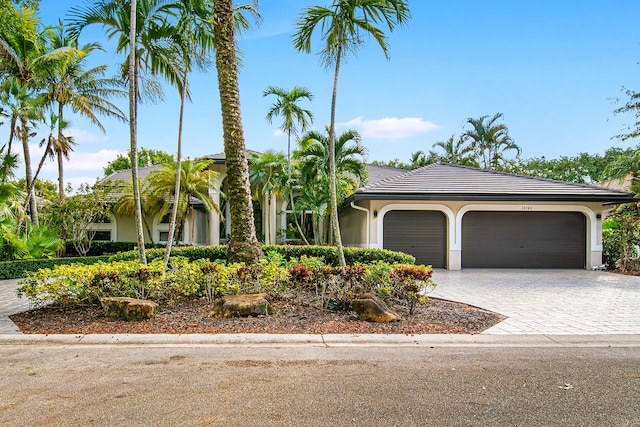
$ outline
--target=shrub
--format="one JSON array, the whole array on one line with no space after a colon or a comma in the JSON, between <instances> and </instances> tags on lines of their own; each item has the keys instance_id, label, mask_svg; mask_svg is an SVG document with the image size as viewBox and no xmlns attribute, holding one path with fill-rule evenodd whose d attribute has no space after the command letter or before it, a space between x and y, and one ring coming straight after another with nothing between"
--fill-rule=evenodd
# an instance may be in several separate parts
<instances>
[{"instance_id":1,"label":"shrub","mask_svg":"<svg viewBox=\"0 0 640 427\"><path fill-rule=\"evenodd\" d=\"M331 246L317 246L266 245L262 248L268 260L283 264L287 260L300 260L304 257L308 260L316 259L320 260L325 264L335 266L339 265L336 248ZM376 261L382 261L394 264L411 264L415 263L415 258L409 255L384 249L369 249L344 247L346 261L348 265L363 264L369 264ZM226 262L226 245L218 246L193 246L177 247L172 250L172 256L178 256L185 257L191 261L198 259L207 259L211 261L221 260ZM130 251L117 254L111 257L112 261L125 260L134 260L138 258L138 251ZM163 257L164 252L162 248L147 250L147 260Z\"/></svg>"},{"instance_id":2,"label":"shrub","mask_svg":"<svg viewBox=\"0 0 640 427\"><path fill-rule=\"evenodd\" d=\"M94 257L64 258L59 258L32 260L22 260L6 261L0 262L0 279L4 280L9 279L24 278L31 272L35 272L41 269L47 268L51 269L59 265L80 264L89 265L102 261L103 262L108 260L108 257L100 256Z\"/></svg>"}]
</instances>

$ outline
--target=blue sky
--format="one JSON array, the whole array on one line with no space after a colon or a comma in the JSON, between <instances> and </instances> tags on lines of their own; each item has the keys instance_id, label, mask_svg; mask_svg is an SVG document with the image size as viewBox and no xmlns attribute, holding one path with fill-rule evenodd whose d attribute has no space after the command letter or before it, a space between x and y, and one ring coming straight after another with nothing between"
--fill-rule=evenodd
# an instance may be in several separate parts
<instances>
[{"instance_id":1,"label":"blue sky","mask_svg":"<svg viewBox=\"0 0 640 427\"><path fill-rule=\"evenodd\" d=\"M584 0L579 2L551 0L466 0L438 1L410 0L412 17L407 26L389 33L390 61L386 60L379 46L372 39L343 65L339 79L337 113L338 131L353 128L361 132L370 160L408 159L417 150L428 152L436 142L461 133L467 118L504 113L504 121L525 158L571 156L581 152L602 153L611 146L628 147L638 142L621 143L610 138L633 120L631 116L614 116L615 98L622 96L622 86L640 91L640 31L637 26L640 4L637 0ZM303 104L315 114L315 129L323 129L329 121L333 72L321 67L318 55L297 53L290 42L299 13L309 4L329 5L329 1L261 0L259 8L264 19L260 28L242 37L238 44L244 53L240 79L241 106L247 148L260 151L271 149L286 151L286 137L278 132L279 120L269 125L264 116L274 99L261 96L265 88L272 85L290 90L293 86L307 86L315 96L313 102ZM66 167L66 176L75 184L95 181L108 161L129 148L128 125L105 119L106 135L81 118L73 117L71 128L78 145ZM184 155L194 157L223 151L221 120L215 70L191 76L192 99L185 112ZM139 113L139 146L175 152L179 103L176 90L167 86L165 103L141 105ZM102 41L107 51L95 56L97 62L112 64L109 73L115 73L115 65L123 59L115 54L98 25L82 33L81 42ZM82 0L41 0L41 19L52 25L74 5L82 5ZM54 163L46 165L43 178L56 178ZM119 103L125 112L127 107L125 99Z\"/></svg>"}]
</instances>

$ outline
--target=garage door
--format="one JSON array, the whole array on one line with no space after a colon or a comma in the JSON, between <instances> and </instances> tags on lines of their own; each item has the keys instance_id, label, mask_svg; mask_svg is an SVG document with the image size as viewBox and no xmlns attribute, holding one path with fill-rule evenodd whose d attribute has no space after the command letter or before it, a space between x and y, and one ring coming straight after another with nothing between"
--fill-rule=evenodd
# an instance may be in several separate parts
<instances>
[{"instance_id":1,"label":"garage door","mask_svg":"<svg viewBox=\"0 0 640 427\"><path fill-rule=\"evenodd\" d=\"M429 264L437 268L444 268L446 264L446 216L440 211L403 211L399 210L387 212L384 217L383 224L383 247L387 249L405 252L414 256L417 264Z\"/></svg>"},{"instance_id":2,"label":"garage door","mask_svg":"<svg viewBox=\"0 0 640 427\"><path fill-rule=\"evenodd\" d=\"M462 268L573 268L580 269L585 268L586 258L586 217L580 212L495 212L476 211L465 213L462 223Z\"/></svg>"}]
</instances>

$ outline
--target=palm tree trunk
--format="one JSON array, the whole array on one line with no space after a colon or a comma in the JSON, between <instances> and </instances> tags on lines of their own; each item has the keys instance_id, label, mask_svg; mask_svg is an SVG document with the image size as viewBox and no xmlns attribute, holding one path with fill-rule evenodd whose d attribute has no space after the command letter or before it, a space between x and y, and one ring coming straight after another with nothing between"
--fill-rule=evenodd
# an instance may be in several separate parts
<instances>
[{"instance_id":1,"label":"palm tree trunk","mask_svg":"<svg viewBox=\"0 0 640 427\"><path fill-rule=\"evenodd\" d=\"M263 255L261 245L256 236L247 162L241 117L234 33L234 13L232 0L215 0L214 5L214 16L216 21L214 27L214 43L221 107L228 182L228 200L231 212L231 239L228 249L228 259L232 262L244 262L249 264L257 262Z\"/></svg>"},{"instance_id":2,"label":"palm tree trunk","mask_svg":"<svg viewBox=\"0 0 640 427\"><path fill-rule=\"evenodd\" d=\"M331 108L329 144L330 158L329 157L330 175L330 211L333 234L338 253L338 258L341 268L346 267L346 263L342 243L339 224L337 208L337 193L336 170L335 147L335 116L338 79L342 46L339 44L337 53Z\"/></svg>"},{"instance_id":3,"label":"palm tree trunk","mask_svg":"<svg viewBox=\"0 0 640 427\"><path fill-rule=\"evenodd\" d=\"M138 173L137 131L137 82L138 76L136 64L137 49L136 42L136 16L137 18L136 6L137 0L130 0L130 31L129 38L130 42L129 51L128 73L129 79L129 100L130 122L130 153L132 168L132 181L134 198L137 240L140 261L143 265L147 263L145 248L141 202Z\"/></svg>"},{"instance_id":4,"label":"palm tree trunk","mask_svg":"<svg viewBox=\"0 0 640 427\"><path fill-rule=\"evenodd\" d=\"M59 199L61 203L65 197L64 188L64 172L63 159L64 153L57 149L58 176L58 181ZM63 104L59 102L58 107L58 142L62 141L64 137L62 133L63 125Z\"/></svg>"},{"instance_id":5,"label":"palm tree trunk","mask_svg":"<svg viewBox=\"0 0 640 427\"><path fill-rule=\"evenodd\" d=\"M32 176L31 159L29 145L29 131L27 127L28 123L28 119L26 115L21 116L22 139L26 176L26 185L28 189L34 185ZM27 195L27 199L29 204L31 219L35 226L39 225L37 206L35 194L35 191L30 191Z\"/></svg>"},{"instance_id":6,"label":"palm tree trunk","mask_svg":"<svg viewBox=\"0 0 640 427\"><path fill-rule=\"evenodd\" d=\"M165 268L168 267L176 226L180 193L181 169L182 143L182 135L184 111L184 107L187 89L187 77L188 73L186 64L183 75L183 85L180 96L180 106L178 130L176 169L176 180L169 229L167 244L165 249L164 258L164 262Z\"/></svg>"},{"instance_id":7,"label":"palm tree trunk","mask_svg":"<svg viewBox=\"0 0 640 427\"><path fill-rule=\"evenodd\" d=\"M11 155L12 145L16 129L16 125L17 117L15 114L12 114L10 122L10 131L8 143L8 149L7 153Z\"/></svg>"},{"instance_id":8,"label":"palm tree trunk","mask_svg":"<svg viewBox=\"0 0 640 427\"><path fill-rule=\"evenodd\" d=\"M297 216L295 212L295 207L293 195L293 191L291 187L291 162L290 149L291 129L289 129L288 134L288 147L287 158L288 166L287 175L287 186L289 194L291 206L292 214L294 218L295 224L300 235L304 242L306 246L310 245L304 234L302 230Z\"/></svg>"}]
</instances>

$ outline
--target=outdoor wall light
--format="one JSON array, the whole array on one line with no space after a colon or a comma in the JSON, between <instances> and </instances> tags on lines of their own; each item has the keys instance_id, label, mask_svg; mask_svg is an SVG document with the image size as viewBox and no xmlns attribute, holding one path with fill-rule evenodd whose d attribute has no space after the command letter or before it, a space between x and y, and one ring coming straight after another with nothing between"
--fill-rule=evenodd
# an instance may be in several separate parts
<instances>
[{"instance_id":1,"label":"outdoor wall light","mask_svg":"<svg viewBox=\"0 0 640 427\"><path fill-rule=\"evenodd\" d=\"M374 210L373 213L374 218L377 218L378 214L378 211L376 210Z\"/></svg>"}]
</instances>

